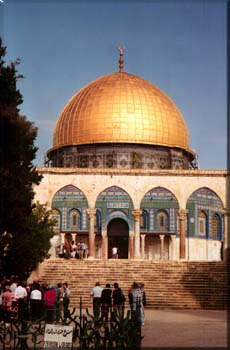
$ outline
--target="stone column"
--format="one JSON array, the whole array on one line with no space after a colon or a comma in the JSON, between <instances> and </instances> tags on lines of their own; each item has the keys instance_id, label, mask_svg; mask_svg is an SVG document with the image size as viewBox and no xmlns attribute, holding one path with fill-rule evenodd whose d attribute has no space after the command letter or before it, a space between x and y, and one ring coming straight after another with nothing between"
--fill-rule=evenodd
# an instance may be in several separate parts
<instances>
[{"instance_id":1,"label":"stone column","mask_svg":"<svg viewBox=\"0 0 230 350\"><path fill-rule=\"evenodd\" d=\"M131 233L129 235L129 258L132 259L134 258L134 235L135 234Z\"/></svg>"},{"instance_id":2,"label":"stone column","mask_svg":"<svg viewBox=\"0 0 230 350\"><path fill-rule=\"evenodd\" d=\"M132 214L134 217L135 222L134 237L134 259L140 259L140 217L142 213L142 210L134 210L133 209Z\"/></svg>"},{"instance_id":3,"label":"stone column","mask_svg":"<svg viewBox=\"0 0 230 350\"><path fill-rule=\"evenodd\" d=\"M65 240L65 234L63 233L61 233L61 240L62 246L64 244Z\"/></svg>"},{"instance_id":4,"label":"stone column","mask_svg":"<svg viewBox=\"0 0 230 350\"><path fill-rule=\"evenodd\" d=\"M145 234L141 234L141 258L144 259L145 259L145 239L146 235Z\"/></svg>"},{"instance_id":5,"label":"stone column","mask_svg":"<svg viewBox=\"0 0 230 350\"><path fill-rule=\"evenodd\" d=\"M175 235L171 235L171 253L170 260L176 260L175 247L176 240L176 236Z\"/></svg>"},{"instance_id":6,"label":"stone column","mask_svg":"<svg viewBox=\"0 0 230 350\"><path fill-rule=\"evenodd\" d=\"M229 206L227 202L227 209L224 214L225 222L224 226L225 225L223 237L223 256L226 263L226 267L227 281L226 295L229 296L230 294L230 277L229 279L230 273L230 236L229 232L230 228L230 217ZM227 310L230 310L230 301L228 296L227 299L227 304L226 306ZM228 186L230 185L228 180L227 182ZM228 332L229 330L229 324L228 326Z\"/></svg>"},{"instance_id":7,"label":"stone column","mask_svg":"<svg viewBox=\"0 0 230 350\"><path fill-rule=\"evenodd\" d=\"M94 258L95 242L95 238L94 229L95 221L96 209L92 208L88 208L86 211L89 216L90 220L89 235L89 258L93 259Z\"/></svg>"},{"instance_id":8,"label":"stone column","mask_svg":"<svg viewBox=\"0 0 230 350\"><path fill-rule=\"evenodd\" d=\"M163 235L159 235L161 243L160 250L160 260L164 260L164 240L165 236Z\"/></svg>"},{"instance_id":9,"label":"stone column","mask_svg":"<svg viewBox=\"0 0 230 350\"><path fill-rule=\"evenodd\" d=\"M187 210L181 209L178 210L179 223L179 227L180 245L180 259L185 259L185 226L187 214Z\"/></svg>"},{"instance_id":10,"label":"stone column","mask_svg":"<svg viewBox=\"0 0 230 350\"><path fill-rule=\"evenodd\" d=\"M102 259L107 259L108 257L108 238L107 233L106 231L102 231L102 245L101 250L102 248L102 253L101 255Z\"/></svg>"},{"instance_id":11,"label":"stone column","mask_svg":"<svg viewBox=\"0 0 230 350\"><path fill-rule=\"evenodd\" d=\"M230 211L226 210L224 212L223 218L224 218L223 222L222 231L222 256L225 261L227 260L228 264L230 261ZM221 252L220 255L221 257Z\"/></svg>"}]
</instances>

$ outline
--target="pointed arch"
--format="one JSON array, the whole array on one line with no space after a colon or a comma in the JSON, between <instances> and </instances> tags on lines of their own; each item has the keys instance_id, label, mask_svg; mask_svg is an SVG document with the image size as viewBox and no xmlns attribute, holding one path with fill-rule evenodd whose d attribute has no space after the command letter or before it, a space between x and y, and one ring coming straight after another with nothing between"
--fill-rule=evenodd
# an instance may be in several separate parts
<instances>
[{"instance_id":1,"label":"pointed arch","mask_svg":"<svg viewBox=\"0 0 230 350\"><path fill-rule=\"evenodd\" d=\"M116 186L112 186L103 190L98 196L96 200L97 201L103 201L103 202L111 200L116 200L116 202L120 201L124 201L124 203L129 202L132 206L133 209L133 202L129 194L124 190L120 187ZM120 202L117 206L117 208L121 207L121 208L123 207L121 203Z\"/></svg>"},{"instance_id":2,"label":"pointed arch","mask_svg":"<svg viewBox=\"0 0 230 350\"><path fill-rule=\"evenodd\" d=\"M188 213L188 232L190 237L195 236L199 236L205 238L221 239L222 235L223 221L223 204L221 200L217 194L209 188L205 187L202 187L193 192L188 199L186 206Z\"/></svg>"},{"instance_id":3,"label":"pointed arch","mask_svg":"<svg viewBox=\"0 0 230 350\"><path fill-rule=\"evenodd\" d=\"M101 221L102 229L105 230L108 222L117 215L117 211L121 213L120 217L126 218L128 224L130 227L130 222L131 212L134 207L133 202L130 196L126 191L121 188L117 186L112 186L103 190L98 196L96 200L96 208L100 211L101 215Z\"/></svg>"},{"instance_id":4,"label":"pointed arch","mask_svg":"<svg viewBox=\"0 0 230 350\"><path fill-rule=\"evenodd\" d=\"M223 204L222 201L218 195L214 191L207 187L201 187L194 191L189 197L187 203L193 201L205 204L206 203L209 205L215 205L219 208L223 208Z\"/></svg>"},{"instance_id":5,"label":"pointed arch","mask_svg":"<svg viewBox=\"0 0 230 350\"><path fill-rule=\"evenodd\" d=\"M80 189L70 184L63 187L57 191L53 197L52 202L52 208L56 208L60 213L60 231L68 232L69 231L73 231L86 230L88 227L88 220L86 210L88 207L88 202L84 193Z\"/></svg>"},{"instance_id":6,"label":"pointed arch","mask_svg":"<svg viewBox=\"0 0 230 350\"><path fill-rule=\"evenodd\" d=\"M178 201L176 197L171 191L166 188L158 186L158 187L153 188L146 193L142 199L141 204L141 209L145 209L145 207L150 207L148 206L155 207L153 206L157 207L157 204L160 203L167 202L170 206L171 207L175 207L179 208L179 206Z\"/></svg>"},{"instance_id":7,"label":"pointed arch","mask_svg":"<svg viewBox=\"0 0 230 350\"><path fill-rule=\"evenodd\" d=\"M64 205L69 203L70 201L72 204L73 200L75 202L85 203L87 207L88 206L88 202L85 195L78 187L71 185L66 185L57 191L53 197L52 202L52 207L55 206L55 202L56 203Z\"/></svg>"},{"instance_id":8,"label":"pointed arch","mask_svg":"<svg viewBox=\"0 0 230 350\"><path fill-rule=\"evenodd\" d=\"M141 227L141 232L159 232L163 231L171 233L177 233L177 211L179 208L179 204L177 199L175 195L171 191L166 188L160 186L151 189L146 193L142 199L140 207L143 211L148 219L148 225L147 229Z\"/></svg>"}]
</instances>

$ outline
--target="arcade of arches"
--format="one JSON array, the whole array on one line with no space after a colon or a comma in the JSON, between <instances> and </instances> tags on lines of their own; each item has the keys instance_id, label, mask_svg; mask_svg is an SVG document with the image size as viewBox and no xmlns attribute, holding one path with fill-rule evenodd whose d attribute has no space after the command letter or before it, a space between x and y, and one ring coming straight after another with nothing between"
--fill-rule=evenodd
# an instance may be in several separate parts
<instances>
[{"instance_id":1,"label":"arcade of arches","mask_svg":"<svg viewBox=\"0 0 230 350\"><path fill-rule=\"evenodd\" d=\"M154 187L143 196L139 208L135 208L131 195L119 187L113 186L106 188L98 194L94 208L90 208L86 194L78 187L71 185L67 185L56 192L52 198L52 211L55 221L56 241L56 249L53 254L57 254L66 234L76 243L82 241L87 244L89 251L89 258L104 259L112 259L112 249L115 245L118 249L118 259L142 259L165 260L191 259L200 260L220 260L222 246L224 222L223 216L224 210L222 202L215 192L206 187L200 188L190 194L185 208L182 208L175 195L165 187Z\"/></svg>"}]
</instances>

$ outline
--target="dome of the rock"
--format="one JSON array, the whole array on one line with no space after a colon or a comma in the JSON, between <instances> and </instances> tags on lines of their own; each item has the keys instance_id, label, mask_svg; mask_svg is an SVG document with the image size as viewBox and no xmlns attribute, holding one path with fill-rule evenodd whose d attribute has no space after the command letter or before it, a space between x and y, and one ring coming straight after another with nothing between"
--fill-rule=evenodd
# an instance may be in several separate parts
<instances>
[{"instance_id":1,"label":"dome of the rock","mask_svg":"<svg viewBox=\"0 0 230 350\"><path fill-rule=\"evenodd\" d=\"M55 237L50 252L52 258L89 258L89 269L94 267L91 262L95 258L94 266L114 267L115 261L128 259L128 265L120 263L119 273L127 274L127 265L136 276L142 271L154 280L154 273L149 264L157 261L157 269L161 274L164 259L178 270L179 263L200 261L202 269L206 260L206 266L213 262L217 267L220 260L224 258L224 245L227 229L225 220L226 212L226 171L212 171L200 170L196 154L190 149L188 128L182 114L172 100L156 86L140 77L123 71L123 50L120 46L119 72L109 74L92 81L76 93L68 102L58 118L54 132L53 146L47 153L45 167L40 170L43 177L40 184L35 189L36 202L47 203L52 211L54 222ZM184 266L177 280L184 284ZM86 248L83 257L76 247L82 247L83 242ZM81 269L81 260L75 263L74 259L70 259L73 267L77 265ZM171 305L175 306L177 302L172 298ZM91 280L96 273L91 271ZM128 289L132 281L124 286ZM204 277L208 273L205 266ZM190 305L195 305L193 297ZM116 246L117 254L113 253Z\"/></svg>"},{"instance_id":2,"label":"dome of the rock","mask_svg":"<svg viewBox=\"0 0 230 350\"><path fill-rule=\"evenodd\" d=\"M157 87L145 80L135 75L124 72L117 72L99 78L93 81L84 87L73 96L62 111L58 119L54 133L53 142L53 149L61 148L65 146L104 143L132 143L166 146L167 147L177 147L189 151L189 138L188 129L181 113L171 99Z\"/></svg>"}]
</instances>

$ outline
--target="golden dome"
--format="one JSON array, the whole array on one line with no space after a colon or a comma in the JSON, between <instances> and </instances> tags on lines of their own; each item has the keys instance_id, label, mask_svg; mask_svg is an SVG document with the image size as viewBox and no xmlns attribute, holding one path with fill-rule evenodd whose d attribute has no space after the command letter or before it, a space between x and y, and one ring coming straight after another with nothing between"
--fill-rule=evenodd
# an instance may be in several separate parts
<instances>
[{"instance_id":1,"label":"golden dome","mask_svg":"<svg viewBox=\"0 0 230 350\"><path fill-rule=\"evenodd\" d=\"M156 145L160 145L170 147L178 147L189 151L189 136L187 127L182 115L176 106L169 97L158 88L149 82L135 75L120 71L99 78L93 81L84 87L71 98L60 115L54 132L53 145L53 150L64 146L100 143L132 143Z\"/></svg>"}]
</instances>

